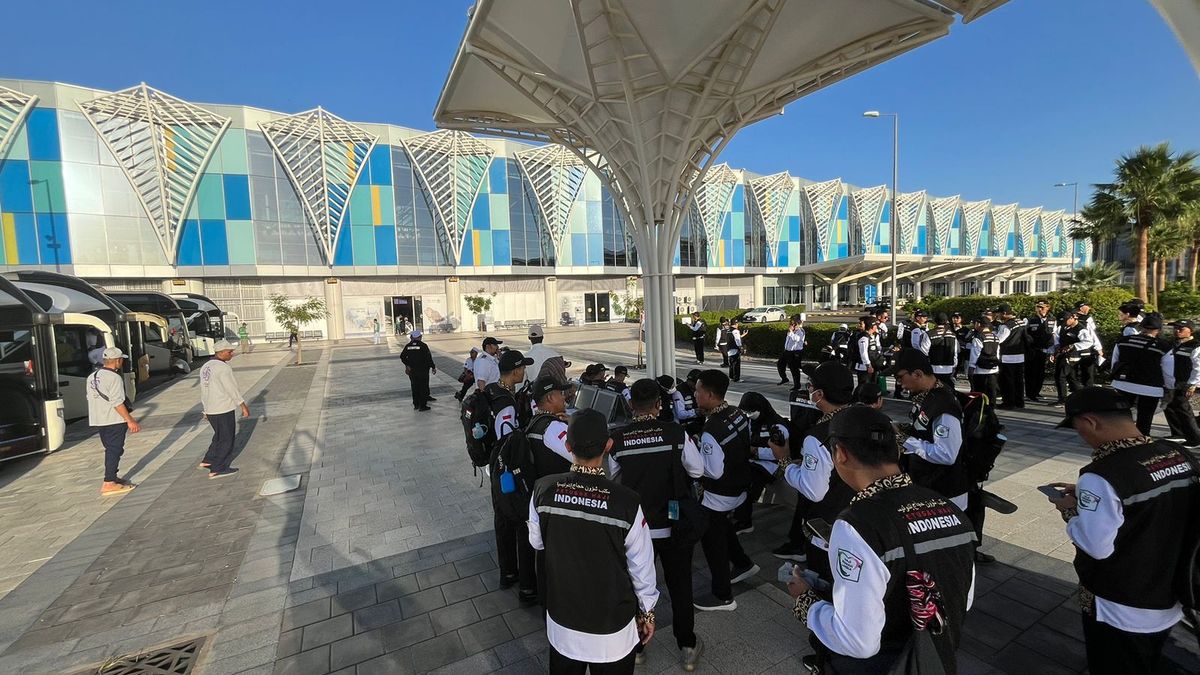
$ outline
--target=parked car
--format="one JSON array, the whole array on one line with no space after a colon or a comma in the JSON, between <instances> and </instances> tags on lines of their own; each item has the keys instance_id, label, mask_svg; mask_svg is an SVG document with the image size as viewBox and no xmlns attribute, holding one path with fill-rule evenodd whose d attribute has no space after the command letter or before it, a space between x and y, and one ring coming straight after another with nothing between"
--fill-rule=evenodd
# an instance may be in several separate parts
<instances>
[{"instance_id":1,"label":"parked car","mask_svg":"<svg viewBox=\"0 0 1200 675\"><path fill-rule=\"evenodd\" d=\"M873 312L879 309L891 309L892 307L891 296L879 296L874 302L866 304L864 309L868 312Z\"/></svg>"},{"instance_id":2,"label":"parked car","mask_svg":"<svg viewBox=\"0 0 1200 675\"><path fill-rule=\"evenodd\" d=\"M775 306L754 307L743 315L743 320L750 322L761 323L765 323L771 321L781 321L786 320L787 316L785 311L781 307Z\"/></svg>"}]
</instances>

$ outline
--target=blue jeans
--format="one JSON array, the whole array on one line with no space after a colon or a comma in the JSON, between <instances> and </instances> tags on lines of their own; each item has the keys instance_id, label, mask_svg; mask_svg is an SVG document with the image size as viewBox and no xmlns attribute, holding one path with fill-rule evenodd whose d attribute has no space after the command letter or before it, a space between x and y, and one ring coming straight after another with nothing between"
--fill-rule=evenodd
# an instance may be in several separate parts
<instances>
[{"instance_id":1,"label":"blue jeans","mask_svg":"<svg viewBox=\"0 0 1200 675\"><path fill-rule=\"evenodd\" d=\"M124 450L124 445L128 428L126 423L107 425L98 427L98 433L105 451L104 474L104 482L117 482L119 462Z\"/></svg>"}]
</instances>

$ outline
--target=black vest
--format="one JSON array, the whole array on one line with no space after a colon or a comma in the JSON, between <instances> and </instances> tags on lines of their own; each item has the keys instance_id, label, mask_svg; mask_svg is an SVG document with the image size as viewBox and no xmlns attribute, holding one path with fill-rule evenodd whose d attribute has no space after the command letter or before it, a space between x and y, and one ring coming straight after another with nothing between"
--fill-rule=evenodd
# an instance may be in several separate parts
<instances>
[{"instance_id":1,"label":"black vest","mask_svg":"<svg viewBox=\"0 0 1200 675\"><path fill-rule=\"evenodd\" d=\"M887 489L852 503L839 518L851 525L888 568L889 578L884 599L885 623L881 635L882 649L894 649L904 644L911 634L910 603L906 586L907 571L910 567L930 574L942 594L945 623L944 632L931 636L947 673L956 673L955 651L959 643L972 576L975 535L970 522L959 508L940 495L919 485ZM835 583L851 581L860 565L851 553L838 551L833 572ZM916 564L908 562L904 545L905 537L910 537L917 556Z\"/></svg>"},{"instance_id":2,"label":"black vest","mask_svg":"<svg viewBox=\"0 0 1200 675\"><path fill-rule=\"evenodd\" d=\"M1192 374L1192 355L1195 349L1200 348L1200 342L1194 338L1189 338L1188 340L1180 342L1175 346L1173 351L1174 357L1174 375L1176 388L1185 389Z\"/></svg>"},{"instance_id":3,"label":"black vest","mask_svg":"<svg viewBox=\"0 0 1200 675\"><path fill-rule=\"evenodd\" d=\"M535 416L526 429L527 438L529 438L535 466L535 475L539 477L562 473L568 471L571 465L570 461L546 447L544 437L548 427L557 418L548 414L540 414Z\"/></svg>"},{"instance_id":4,"label":"black vest","mask_svg":"<svg viewBox=\"0 0 1200 675\"><path fill-rule=\"evenodd\" d=\"M1030 350L1040 351L1052 346L1056 322L1051 316L1043 317L1035 315L1026 320L1026 329L1027 343Z\"/></svg>"},{"instance_id":5,"label":"black vest","mask_svg":"<svg viewBox=\"0 0 1200 675\"><path fill-rule=\"evenodd\" d=\"M961 326L953 330L953 331L959 343L960 350L965 350L969 349L973 338L973 329L967 326Z\"/></svg>"},{"instance_id":6,"label":"black vest","mask_svg":"<svg viewBox=\"0 0 1200 675\"><path fill-rule=\"evenodd\" d=\"M1113 380L1155 387L1163 387L1164 379L1161 363L1163 356L1170 350L1170 343L1160 338L1143 334L1123 335L1115 343L1119 348L1117 364L1113 371Z\"/></svg>"},{"instance_id":7,"label":"black vest","mask_svg":"<svg viewBox=\"0 0 1200 675\"><path fill-rule=\"evenodd\" d=\"M953 498L968 492L972 484L965 466L963 449L961 447L953 465L934 464L914 454L905 454L901 456L907 471L917 483L934 490L948 498ZM955 394L944 386L937 386L926 394L920 403L914 403L910 412L913 437L932 443L937 433L936 420L943 415L955 417L962 423L962 411Z\"/></svg>"},{"instance_id":8,"label":"black vest","mask_svg":"<svg viewBox=\"0 0 1200 675\"><path fill-rule=\"evenodd\" d=\"M677 390L680 394L683 400L685 409L693 411L697 413L693 418L681 422L688 433L694 435L699 435L702 431L705 418L700 412L696 405L694 391L692 387L686 380L677 384Z\"/></svg>"},{"instance_id":9,"label":"black vest","mask_svg":"<svg viewBox=\"0 0 1200 675\"><path fill-rule=\"evenodd\" d=\"M975 338L980 340L982 344L981 350L976 360L976 367L982 369L993 369L999 366L1000 362L1001 345L994 332L990 331L977 333Z\"/></svg>"},{"instance_id":10,"label":"black vest","mask_svg":"<svg viewBox=\"0 0 1200 675\"><path fill-rule=\"evenodd\" d=\"M1074 565L1082 585L1100 597L1125 605L1148 609L1170 609L1179 598L1174 583L1177 577L1176 569L1187 534L1200 529L1200 487L1196 483L1193 471L1177 445L1161 440L1149 444L1120 449L1081 468L1080 474L1093 473L1107 481L1122 501L1123 521L1117 532L1112 555L1100 561L1077 549ZM1085 509L1091 501L1086 493L1077 493L1078 509Z\"/></svg>"},{"instance_id":11,"label":"black vest","mask_svg":"<svg viewBox=\"0 0 1200 675\"><path fill-rule=\"evenodd\" d=\"M719 328L719 336L716 341L716 346L721 347L727 347L731 346L733 342L732 337L730 334L732 327L723 327Z\"/></svg>"},{"instance_id":12,"label":"black vest","mask_svg":"<svg viewBox=\"0 0 1200 675\"><path fill-rule=\"evenodd\" d=\"M484 392L488 399L491 412L493 417L497 417L503 409L510 406L514 408L515 417L512 421L513 426L511 430L507 425L503 427L502 432L499 437L506 435L512 430L520 427L521 412L517 408L517 402L513 393L503 387L497 381L486 385Z\"/></svg>"},{"instance_id":13,"label":"black vest","mask_svg":"<svg viewBox=\"0 0 1200 675\"><path fill-rule=\"evenodd\" d=\"M682 464L682 454L685 441L685 430L677 423L649 420L632 423L612 433L613 444L610 454L620 465L618 479L621 484L633 490L640 496L643 512L651 529L669 528L672 524L668 516L668 502L688 495L688 478Z\"/></svg>"},{"instance_id":14,"label":"black vest","mask_svg":"<svg viewBox=\"0 0 1200 675\"><path fill-rule=\"evenodd\" d=\"M950 366L954 363L958 345L958 341L954 333L947 328L938 326L930 335L930 341L929 358L932 365Z\"/></svg>"},{"instance_id":15,"label":"black vest","mask_svg":"<svg viewBox=\"0 0 1200 675\"><path fill-rule=\"evenodd\" d=\"M1073 326L1068 326L1064 325L1059 328L1059 349L1065 351L1069 350L1068 355L1073 358L1078 357L1090 356L1094 354L1094 350L1091 348L1085 350L1075 351L1072 346L1080 341L1080 334L1086 326L1083 322L1078 322Z\"/></svg>"},{"instance_id":16,"label":"black vest","mask_svg":"<svg viewBox=\"0 0 1200 675\"><path fill-rule=\"evenodd\" d=\"M721 447L724 457L723 476L719 479L701 478L704 489L718 495L736 497L746 491L751 481L750 452L751 448L750 429L750 420L743 411L733 406L729 406L724 409L707 417L703 431L711 436Z\"/></svg>"},{"instance_id":17,"label":"black vest","mask_svg":"<svg viewBox=\"0 0 1200 675\"><path fill-rule=\"evenodd\" d=\"M875 337L864 331L858 331L853 336L849 346L849 354L851 366L862 362L859 347L859 340L865 336L868 340L868 356L870 363L866 365L880 366L882 360L879 347L879 342Z\"/></svg>"},{"instance_id":18,"label":"black vest","mask_svg":"<svg viewBox=\"0 0 1200 675\"><path fill-rule=\"evenodd\" d=\"M1026 326L1024 320L1010 319L1002 324L1009 328L1009 333L1005 340L1000 344L1000 353L1003 355L1024 355L1025 351L1025 334Z\"/></svg>"},{"instance_id":19,"label":"black vest","mask_svg":"<svg viewBox=\"0 0 1200 675\"><path fill-rule=\"evenodd\" d=\"M593 634L611 634L623 629L634 618L638 604L628 569L624 542L632 528L644 526L637 518L639 500L637 492L601 476L569 472L540 478L535 485L532 498L537 510L544 547L545 604L547 613L558 624L573 630ZM580 583L580 570L587 569L586 583Z\"/></svg>"},{"instance_id":20,"label":"black vest","mask_svg":"<svg viewBox=\"0 0 1200 675\"><path fill-rule=\"evenodd\" d=\"M813 503L806 515L810 518L820 518L831 524L836 520L849 504L855 493L841 478L836 470L832 470L829 479L829 486L825 495L819 502ZM829 430L832 420L827 420L814 425L809 429L807 435L817 440L825 450L832 456L834 449L829 447ZM801 465L801 471L814 470L809 467Z\"/></svg>"}]
</instances>

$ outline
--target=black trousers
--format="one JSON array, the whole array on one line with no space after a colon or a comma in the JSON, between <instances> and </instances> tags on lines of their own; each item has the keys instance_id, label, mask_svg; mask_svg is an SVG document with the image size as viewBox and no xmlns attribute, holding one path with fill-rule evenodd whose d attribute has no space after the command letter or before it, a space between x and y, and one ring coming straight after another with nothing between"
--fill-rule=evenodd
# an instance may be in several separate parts
<instances>
[{"instance_id":1,"label":"black trousers","mask_svg":"<svg viewBox=\"0 0 1200 675\"><path fill-rule=\"evenodd\" d=\"M529 542L527 521L511 521L499 515L494 515L494 525L501 577L517 576L519 589L529 591L537 591L537 583L535 567L536 563L535 552Z\"/></svg>"},{"instance_id":2,"label":"black trousers","mask_svg":"<svg viewBox=\"0 0 1200 675\"><path fill-rule=\"evenodd\" d=\"M703 338L699 339L693 338L693 345L695 353L696 361L702 364L704 363L704 358L705 346Z\"/></svg>"},{"instance_id":3,"label":"black trousers","mask_svg":"<svg viewBox=\"0 0 1200 675\"><path fill-rule=\"evenodd\" d=\"M1186 388L1182 389L1177 388L1168 394L1168 399L1164 414L1168 423L1172 436L1184 438L1187 445L1195 445L1200 444L1200 425L1198 425L1192 408L1190 399L1186 397Z\"/></svg>"},{"instance_id":4,"label":"black trousers","mask_svg":"<svg viewBox=\"0 0 1200 675\"><path fill-rule=\"evenodd\" d=\"M655 554L661 562L664 574L664 579L670 599L672 618L672 630L679 649L695 647L696 643L692 579L692 562L694 543L682 544L673 538L652 539Z\"/></svg>"},{"instance_id":5,"label":"black trousers","mask_svg":"<svg viewBox=\"0 0 1200 675\"><path fill-rule=\"evenodd\" d=\"M1026 351L1025 360L1025 395L1031 399L1039 399L1046 377L1045 368L1047 357L1046 353L1040 350Z\"/></svg>"},{"instance_id":6,"label":"black trousers","mask_svg":"<svg viewBox=\"0 0 1200 675\"><path fill-rule=\"evenodd\" d=\"M751 483L747 491L747 499L733 511L733 519L736 530L747 526L751 526L753 522L753 509L754 505L762 495L766 485L770 484L774 479L773 475L757 463L752 463L751 470Z\"/></svg>"},{"instance_id":7,"label":"black trousers","mask_svg":"<svg viewBox=\"0 0 1200 675\"><path fill-rule=\"evenodd\" d=\"M430 393L430 370L423 368L414 368L409 376L412 393L412 399L414 408L419 408L426 405L429 399Z\"/></svg>"},{"instance_id":8,"label":"black trousers","mask_svg":"<svg viewBox=\"0 0 1200 675\"><path fill-rule=\"evenodd\" d=\"M982 544L983 538L983 527L986 510L983 502L982 485L976 484L967 492L967 507L963 513L970 519L977 537L974 547L978 548Z\"/></svg>"},{"instance_id":9,"label":"black trousers","mask_svg":"<svg viewBox=\"0 0 1200 675\"><path fill-rule=\"evenodd\" d=\"M105 454L104 463L104 482L116 482L118 478L119 462L123 454L128 427L126 423L122 422L118 424L107 425L98 427L98 434L103 446Z\"/></svg>"},{"instance_id":10,"label":"black trousers","mask_svg":"<svg viewBox=\"0 0 1200 675\"><path fill-rule=\"evenodd\" d=\"M562 655L551 645L549 652L549 674L554 675L583 675L589 672L593 675L626 675L634 673L635 665L635 651L631 651L627 656L618 661L607 663L589 663L574 660Z\"/></svg>"},{"instance_id":11,"label":"black trousers","mask_svg":"<svg viewBox=\"0 0 1200 675\"><path fill-rule=\"evenodd\" d=\"M1124 675L1132 673L1157 673L1162 652L1170 630L1144 634L1126 632L1101 622L1084 612L1082 616L1087 662L1091 675Z\"/></svg>"},{"instance_id":12,"label":"black trousers","mask_svg":"<svg viewBox=\"0 0 1200 675\"><path fill-rule=\"evenodd\" d=\"M708 517L708 527L700 542L711 574L711 591L714 596L722 600L731 600L733 596L731 584L731 563L739 568L749 567L753 562L745 553L733 528L730 512L715 511L705 506Z\"/></svg>"},{"instance_id":13,"label":"black trousers","mask_svg":"<svg viewBox=\"0 0 1200 675\"><path fill-rule=\"evenodd\" d=\"M1078 362L1077 366L1081 382L1084 387L1095 385L1096 356L1090 356L1084 357Z\"/></svg>"},{"instance_id":14,"label":"black trousers","mask_svg":"<svg viewBox=\"0 0 1200 675\"><path fill-rule=\"evenodd\" d=\"M722 367L726 367L729 366L728 347L723 345L718 345L717 348L721 355L722 359Z\"/></svg>"},{"instance_id":15,"label":"black trousers","mask_svg":"<svg viewBox=\"0 0 1200 675\"><path fill-rule=\"evenodd\" d=\"M970 351L966 349L960 349L958 353L958 362L955 373L957 375L966 375L970 355Z\"/></svg>"},{"instance_id":16,"label":"black trousers","mask_svg":"<svg viewBox=\"0 0 1200 675\"><path fill-rule=\"evenodd\" d=\"M1000 363L999 384L1003 401L1002 405L1007 408L1024 408L1025 392L1024 373L1025 363Z\"/></svg>"},{"instance_id":17,"label":"black trousers","mask_svg":"<svg viewBox=\"0 0 1200 675\"><path fill-rule=\"evenodd\" d=\"M994 404L997 400L999 395L998 376L994 373L990 374L975 374L970 377L971 390L978 392L985 393Z\"/></svg>"},{"instance_id":18,"label":"black trousers","mask_svg":"<svg viewBox=\"0 0 1200 675\"><path fill-rule=\"evenodd\" d=\"M781 380L787 380L784 370L785 365L791 375L791 379L794 388L799 388L801 380L800 376L802 361L802 351L785 351L783 355L778 363Z\"/></svg>"},{"instance_id":19,"label":"black trousers","mask_svg":"<svg viewBox=\"0 0 1200 675\"><path fill-rule=\"evenodd\" d=\"M1154 416L1161 397L1140 395L1118 390L1125 399L1134 407L1136 425L1143 435L1149 436Z\"/></svg>"},{"instance_id":20,"label":"black trousers","mask_svg":"<svg viewBox=\"0 0 1200 675\"><path fill-rule=\"evenodd\" d=\"M873 374L868 374L868 372L864 370L854 370L857 377L857 384L860 385L870 382L875 382L876 376Z\"/></svg>"},{"instance_id":21,"label":"black trousers","mask_svg":"<svg viewBox=\"0 0 1200 675\"><path fill-rule=\"evenodd\" d=\"M1055 359L1055 384L1057 397L1059 401L1065 400L1069 393L1073 393L1079 389L1082 385L1079 375L1079 362L1071 363L1066 357L1060 357Z\"/></svg>"},{"instance_id":22,"label":"black trousers","mask_svg":"<svg viewBox=\"0 0 1200 675\"><path fill-rule=\"evenodd\" d=\"M210 472L216 472L228 469L233 453L236 430L235 409L225 413L205 415L214 431L214 435L202 462L209 464Z\"/></svg>"},{"instance_id":23,"label":"black trousers","mask_svg":"<svg viewBox=\"0 0 1200 675\"><path fill-rule=\"evenodd\" d=\"M731 381L739 381L741 374L741 356L740 351L737 354L728 354L728 375Z\"/></svg>"}]
</instances>

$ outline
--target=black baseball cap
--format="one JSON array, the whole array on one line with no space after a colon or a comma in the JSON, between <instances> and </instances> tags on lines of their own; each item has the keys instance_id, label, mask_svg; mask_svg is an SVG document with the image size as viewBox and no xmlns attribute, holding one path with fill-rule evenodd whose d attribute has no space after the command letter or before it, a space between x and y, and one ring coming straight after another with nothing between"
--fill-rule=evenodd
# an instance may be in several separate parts
<instances>
[{"instance_id":1,"label":"black baseball cap","mask_svg":"<svg viewBox=\"0 0 1200 675\"><path fill-rule=\"evenodd\" d=\"M990 319L984 313L975 318L973 322L979 324L979 323L986 324L990 325L992 323Z\"/></svg>"},{"instance_id":2,"label":"black baseball cap","mask_svg":"<svg viewBox=\"0 0 1200 675\"><path fill-rule=\"evenodd\" d=\"M1164 324L1162 314L1155 312L1145 315L1140 323L1140 327L1152 330L1162 328Z\"/></svg>"},{"instance_id":3,"label":"black baseball cap","mask_svg":"<svg viewBox=\"0 0 1200 675\"><path fill-rule=\"evenodd\" d=\"M892 367L887 370L887 374L894 375L901 370L911 372L918 369L927 374L932 374L932 365L928 356L921 352L914 349L905 349L898 354Z\"/></svg>"},{"instance_id":4,"label":"black baseball cap","mask_svg":"<svg viewBox=\"0 0 1200 675\"><path fill-rule=\"evenodd\" d=\"M543 375L535 380L532 385L532 394L535 401L539 401L546 395L554 391L568 391L572 386L568 383L557 381L553 376L547 375Z\"/></svg>"},{"instance_id":5,"label":"black baseball cap","mask_svg":"<svg viewBox=\"0 0 1200 675\"><path fill-rule=\"evenodd\" d=\"M618 375L623 374L628 375L628 368L623 365L618 365L613 370L614 374Z\"/></svg>"},{"instance_id":6,"label":"black baseball cap","mask_svg":"<svg viewBox=\"0 0 1200 675\"><path fill-rule=\"evenodd\" d=\"M491 345L500 346L503 342L493 337L489 336L483 340L482 345L484 347Z\"/></svg>"},{"instance_id":7,"label":"black baseball cap","mask_svg":"<svg viewBox=\"0 0 1200 675\"><path fill-rule=\"evenodd\" d=\"M666 392L673 392L676 387L676 382L675 378L669 375L661 375L655 378L655 380L661 389Z\"/></svg>"},{"instance_id":8,"label":"black baseball cap","mask_svg":"<svg viewBox=\"0 0 1200 675\"><path fill-rule=\"evenodd\" d=\"M1045 300L1040 300L1035 303L1035 307L1047 307L1051 306L1049 302Z\"/></svg>"},{"instance_id":9,"label":"black baseball cap","mask_svg":"<svg viewBox=\"0 0 1200 675\"><path fill-rule=\"evenodd\" d=\"M502 373L512 371L521 366L528 366L534 363L533 359L525 357L522 352L515 350L508 350L499 357L499 369Z\"/></svg>"},{"instance_id":10,"label":"black baseball cap","mask_svg":"<svg viewBox=\"0 0 1200 675\"><path fill-rule=\"evenodd\" d=\"M1090 302L1089 302L1085 300L1076 302L1075 309L1081 309L1081 308L1086 306L1090 307Z\"/></svg>"},{"instance_id":11,"label":"black baseball cap","mask_svg":"<svg viewBox=\"0 0 1200 675\"><path fill-rule=\"evenodd\" d=\"M914 318L928 318L929 316L928 312L922 309L918 309L914 314Z\"/></svg>"},{"instance_id":12,"label":"black baseball cap","mask_svg":"<svg viewBox=\"0 0 1200 675\"><path fill-rule=\"evenodd\" d=\"M1129 401L1119 392L1111 388L1096 386L1089 386L1081 389L1070 395L1065 401L1065 418L1056 426L1060 428L1072 428L1073 418L1081 414L1092 413L1123 412L1129 415L1131 407Z\"/></svg>"},{"instance_id":13,"label":"black baseball cap","mask_svg":"<svg viewBox=\"0 0 1200 675\"><path fill-rule=\"evenodd\" d=\"M938 312L933 318L934 322L940 325L948 323L949 319L947 315L943 312Z\"/></svg>"},{"instance_id":14,"label":"black baseball cap","mask_svg":"<svg viewBox=\"0 0 1200 675\"><path fill-rule=\"evenodd\" d=\"M866 439L878 442L895 441L895 430L891 418L881 411L865 405L855 404L844 409L833 417L830 423L829 434L832 437L847 439L853 438Z\"/></svg>"},{"instance_id":15,"label":"black baseball cap","mask_svg":"<svg viewBox=\"0 0 1200 675\"><path fill-rule=\"evenodd\" d=\"M1061 321L1065 321L1073 317L1077 317L1078 313L1073 310L1066 310L1060 314L1059 319Z\"/></svg>"},{"instance_id":16,"label":"black baseball cap","mask_svg":"<svg viewBox=\"0 0 1200 675\"><path fill-rule=\"evenodd\" d=\"M1183 319L1171 323L1170 325L1175 328L1183 328L1194 329L1194 325L1192 321L1187 319Z\"/></svg>"},{"instance_id":17,"label":"black baseball cap","mask_svg":"<svg viewBox=\"0 0 1200 675\"><path fill-rule=\"evenodd\" d=\"M602 445L609 437L607 418L600 412L593 409L581 409L574 413L568 420L567 441L573 448L593 447L598 444Z\"/></svg>"},{"instance_id":18,"label":"black baseball cap","mask_svg":"<svg viewBox=\"0 0 1200 675\"><path fill-rule=\"evenodd\" d=\"M687 373L686 380L691 381L698 380L701 374L701 370L697 369L692 369Z\"/></svg>"},{"instance_id":19,"label":"black baseball cap","mask_svg":"<svg viewBox=\"0 0 1200 675\"><path fill-rule=\"evenodd\" d=\"M810 380L810 389L828 392L835 392L836 400L845 401L852 395L855 384L855 378L847 366L838 361L827 361L806 373Z\"/></svg>"},{"instance_id":20,"label":"black baseball cap","mask_svg":"<svg viewBox=\"0 0 1200 675\"><path fill-rule=\"evenodd\" d=\"M588 365L585 369L584 375L590 377L600 374L608 370L602 363L598 363Z\"/></svg>"},{"instance_id":21,"label":"black baseball cap","mask_svg":"<svg viewBox=\"0 0 1200 675\"><path fill-rule=\"evenodd\" d=\"M961 319L962 318L962 314L961 313L956 311L956 312L951 313L950 316L952 318L957 317Z\"/></svg>"},{"instance_id":22,"label":"black baseball cap","mask_svg":"<svg viewBox=\"0 0 1200 675\"><path fill-rule=\"evenodd\" d=\"M1011 305L1007 303L1001 303L995 307L995 312L1004 313L1011 313Z\"/></svg>"}]
</instances>

